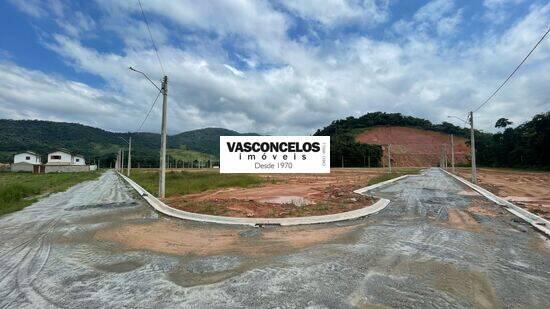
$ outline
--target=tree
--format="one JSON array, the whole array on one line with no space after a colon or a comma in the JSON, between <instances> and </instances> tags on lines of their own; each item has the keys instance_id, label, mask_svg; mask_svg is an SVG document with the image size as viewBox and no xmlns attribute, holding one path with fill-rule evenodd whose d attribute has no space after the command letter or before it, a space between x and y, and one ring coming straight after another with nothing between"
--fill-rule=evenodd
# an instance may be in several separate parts
<instances>
[{"instance_id":1,"label":"tree","mask_svg":"<svg viewBox=\"0 0 550 309\"><path fill-rule=\"evenodd\" d=\"M506 118L499 118L495 124L495 128L505 128L509 125L513 124L514 123L510 121Z\"/></svg>"}]
</instances>

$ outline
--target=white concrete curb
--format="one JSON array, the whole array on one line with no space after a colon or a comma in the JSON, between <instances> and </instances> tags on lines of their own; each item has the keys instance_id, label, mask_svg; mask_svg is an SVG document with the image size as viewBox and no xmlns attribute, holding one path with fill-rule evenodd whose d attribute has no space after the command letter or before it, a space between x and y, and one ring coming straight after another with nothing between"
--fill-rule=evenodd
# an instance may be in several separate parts
<instances>
[{"instance_id":1,"label":"white concrete curb","mask_svg":"<svg viewBox=\"0 0 550 309\"><path fill-rule=\"evenodd\" d=\"M363 194L369 191L374 189L388 184L405 178L413 175L404 175L385 181L369 186L355 190L354 193Z\"/></svg>"},{"instance_id":2,"label":"white concrete curb","mask_svg":"<svg viewBox=\"0 0 550 309\"><path fill-rule=\"evenodd\" d=\"M548 236L550 236L550 221L547 220L524 209L519 207L512 203L502 198L497 196L485 189L443 169L441 169L442 171L456 179L479 193L488 199L501 206L505 206L508 211L527 222Z\"/></svg>"},{"instance_id":3,"label":"white concrete curb","mask_svg":"<svg viewBox=\"0 0 550 309\"><path fill-rule=\"evenodd\" d=\"M374 204L370 206L355 210L337 214L305 217L279 218L243 218L219 216L200 214L188 212L170 207L152 195L131 179L119 173L118 174L136 190L154 209L166 215L182 219L203 222L212 223L255 226L270 225L276 225L287 226L326 223L357 219L377 212L383 209L388 205L390 201L386 199L380 199Z\"/></svg>"}]
</instances>

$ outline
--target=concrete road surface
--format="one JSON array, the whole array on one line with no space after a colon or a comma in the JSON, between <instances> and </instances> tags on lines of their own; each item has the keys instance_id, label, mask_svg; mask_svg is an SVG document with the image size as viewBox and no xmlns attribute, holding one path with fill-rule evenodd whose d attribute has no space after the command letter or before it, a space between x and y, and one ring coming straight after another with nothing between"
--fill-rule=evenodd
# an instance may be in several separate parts
<instances>
[{"instance_id":1,"label":"concrete road surface","mask_svg":"<svg viewBox=\"0 0 550 309\"><path fill-rule=\"evenodd\" d=\"M97 307L118 307L158 308L167 307L211 308L275 308L338 308L380 306L429 308L500 307L550 308L550 245L548 240L500 208L487 203L453 179L434 169L421 176L413 176L377 190L376 194L391 200L391 204L378 214L352 222L295 228L245 228L193 223L161 216L151 210L113 172L107 172L98 180L80 184L65 192L52 195L21 211L0 217L0 308Z\"/></svg>"}]
</instances>

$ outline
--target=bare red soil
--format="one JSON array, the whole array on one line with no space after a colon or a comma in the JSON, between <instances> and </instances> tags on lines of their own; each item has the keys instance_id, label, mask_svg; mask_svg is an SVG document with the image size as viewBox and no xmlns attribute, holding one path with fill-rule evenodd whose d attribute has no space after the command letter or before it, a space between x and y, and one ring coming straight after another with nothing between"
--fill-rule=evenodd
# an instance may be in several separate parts
<instances>
[{"instance_id":1,"label":"bare red soil","mask_svg":"<svg viewBox=\"0 0 550 309\"><path fill-rule=\"evenodd\" d=\"M218 190L212 190L200 193L166 198L165 202L172 207L191 212L238 217L290 217L333 214L358 209L370 205L374 202L372 198L354 193L356 189L366 186L371 178L384 174L385 170L378 168L371 169L333 169L330 174L285 174L261 175L266 178L266 183L260 186L248 188L229 188Z\"/></svg>"},{"instance_id":2,"label":"bare red soil","mask_svg":"<svg viewBox=\"0 0 550 309\"><path fill-rule=\"evenodd\" d=\"M447 158L449 166L451 161L451 139L450 135L438 132L407 127L389 126L380 126L370 128L356 136L356 142L380 145L386 145L391 144L391 153L392 165L400 167L419 167L438 166L439 164L442 151L447 147ZM470 148L466 144L466 139L460 137L454 136L455 164L465 164L469 162L469 156ZM387 164L387 150L385 146L382 160L383 164Z\"/></svg>"},{"instance_id":3,"label":"bare red soil","mask_svg":"<svg viewBox=\"0 0 550 309\"><path fill-rule=\"evenodd\" d=\"M481 186L495 194L529 211L539 215L546 219L550 219L550 173L546 172L532 172L506 169L488 168L479 168L477 174L478 182ZM470 168L461 168L457 170L458 175L466 179L471 179Z\"/></svg>"}]
</instances>

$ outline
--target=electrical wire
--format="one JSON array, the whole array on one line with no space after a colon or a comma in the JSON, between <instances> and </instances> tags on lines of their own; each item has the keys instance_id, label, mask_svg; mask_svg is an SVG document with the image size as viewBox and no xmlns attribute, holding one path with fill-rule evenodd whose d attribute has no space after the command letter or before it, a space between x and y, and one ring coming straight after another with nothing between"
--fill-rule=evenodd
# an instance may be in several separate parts
<instances>
[{"instance_id":1,"label":"electrical wire","mask_svg":"<svg viewBox=\"0 0 550 309\"><path fill-rule=\"evenodd\" d=\"M523 64L532 53L535 50L548 34L550 31L550 26L548 29L542 37L535 45L530 51L523 59L521 62L506 79L482 104L477 107L473 112L476 112L494 97L496 94L510 79Z\"/></svg>"},{"instance_id":2,"label":"electrical wire","mask_svg":"<svg viewBox=\"0 0 550 309\"><path fill-rule=\"evenodd\" d=\"M158 50L154 40L145 14L140 0L138 0L138 2L142 15L143 18L145 22L150 38L156 54L159 64L163 73L163 75L166 75Z\"/></svg>"},{"instance_id":3,"label":"electrical wire","mask_svg":"<svg viewBox=\"0 0 550 309\"><path fill-rule=\"evenodd\" d=\"M135 132L140 132L141 129L145 122L148 118L151 112L156 104L157 101L161 93L162 92L158 92L157 96L154 101L146 116L142 122L141 123L139 127Z\"/></svg>"}]
</instances>

